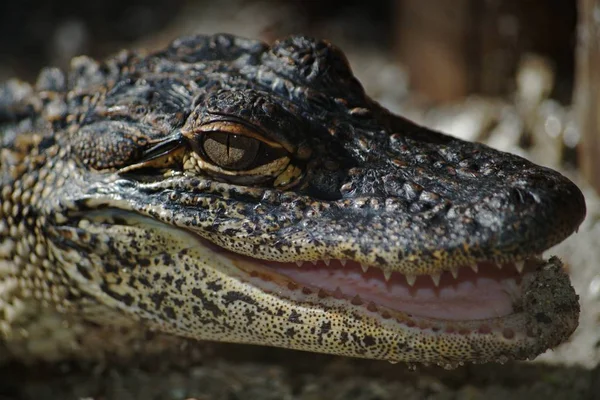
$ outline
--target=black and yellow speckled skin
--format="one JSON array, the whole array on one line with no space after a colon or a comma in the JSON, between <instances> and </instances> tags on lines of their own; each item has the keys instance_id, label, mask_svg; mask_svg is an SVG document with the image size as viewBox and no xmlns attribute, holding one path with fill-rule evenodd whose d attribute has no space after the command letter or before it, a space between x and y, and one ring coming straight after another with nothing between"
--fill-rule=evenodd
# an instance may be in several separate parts
<instances>
[{"instance_id":1,"label":"black and yellow speckled skin","mask_svg":"<svg viewBox=\"0 0 600 400\"><path fill-rule=\"evenodd\" d=\"M326 42L295 36L271 45L226 35L181 38L163 51L147 56L125 51L101 64L84 57L74 59L69 73L45 69L34 87L12 81L0 87L1 152L0 157L0 334L11 356L27 359L99 358L161 351L171 345L171 336L145 345L143 331L153 330L182 337L266 345L394 361L428 362L443 365L531 358L566 339L577 325L578 301L558 260L552 259L524 282L525 294L514 315L489 322L493 332L479 333L475 322L455 322L453 332L441 333L434 319L419 328L408 324L409 316L351 304L346 300L306 293L291 298L276 290L267 292L251 284L233 261L208 242L242 255L277 261L348 259L404 274L430 274L479 261L510 262L538 254L572 234L585 216L584 198L576 186L558 173L515 156L433 132L390 113L367 97L340 50ZM204 170L189 133L205 123L226 120L245 125L289 152L290 167L282 174L252 181L237 177L224 177ZM516 337L503 337L502 326L514 327Z\"/></svg>"}]
</instances>

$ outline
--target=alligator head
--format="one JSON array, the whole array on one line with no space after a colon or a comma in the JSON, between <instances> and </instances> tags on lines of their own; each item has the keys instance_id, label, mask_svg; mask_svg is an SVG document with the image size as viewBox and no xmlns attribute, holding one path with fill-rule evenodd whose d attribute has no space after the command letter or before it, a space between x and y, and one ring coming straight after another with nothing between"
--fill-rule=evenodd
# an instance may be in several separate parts
<instances>
[{"instance_id":1,"label":"alligator head","mask_svg":"<svg viewBox=\"0 0 600 400\"><path fill-rule=\"evenodd\" d=\"M99 64L87 58L77 58L65 84L57 70L46 70L37 83L39 145L27 155L3 201L17 205L26 194L32 217L25 225L40 234L32 247L37 262L23 260L20 273L30 277L21 283L32 294L68 310L109 309L157 330L191 338L256 344L393 361L428 362L443 365L531 358L565 340L578 325L578 300L558 260L543 261L538 255L574 232L585 216L585 202L579 189L561 174L518 157L423 128L392 114L367 97L340 50L326 42L295 36L271 45L226 35L180 38L163 51L145 56L126 52ZM36 278L52 272L54 281ZM27 274L30 263L39 271Z\"/></svg>"}]
</instances>

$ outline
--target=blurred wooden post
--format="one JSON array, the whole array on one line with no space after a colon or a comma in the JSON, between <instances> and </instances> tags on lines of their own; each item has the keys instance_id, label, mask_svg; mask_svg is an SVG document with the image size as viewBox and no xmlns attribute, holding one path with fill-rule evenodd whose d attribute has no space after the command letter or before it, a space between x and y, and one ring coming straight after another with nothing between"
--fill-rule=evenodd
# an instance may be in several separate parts
<instances>
[{"instance_id":1,"label":"blurred wooden post","mask_svg":"<svg viewBox=\"0 0 600 400\"><path fill-rule=\"evenodd\" d=\"M411 84L416 91L426 95L430 100L445 102L455 100L465 96L471 91L469 57L469 41L474 39L469 33L472 15L470 0L436 0L432 1L410 0L404 0L396 3L397 24L398 28L397 37L398 48L402 63L408 67L411 77Z\"/></svg>"},{"instance_id":2,"label":"blurred wooden post","mask_svg":"<svg viewBox=\"0 0 600 400\"><path fill-rule=\"evenodd\" d=\"M396 43L400 62L408 68L412 89L425 95L428 99L441 102L461 100L466 94L477 93L494 96L511 96L515 89L515 73L523 55L530 53L541 55L555 62L556 72L559 79L553 96L560 101L570 101L572 94L573 33L575 24L575 3L570 1L521 0L398 0L394 2L395 9Z\"/></svg>"},{"instance_id":3,"label":"blurred wooden post","mask_svg":"<svg viewBox=\"0 0 600 400\"><path fill-rule=\"evenodd\" d=\"M582 137L579 147L579 152L581 171L584 176L599 193L600 191L600 24L597 20L597 13L600 8L600 0L578 0L579 9L576 82L574 97L576 113Z\"/></svg>"}]
</instances>

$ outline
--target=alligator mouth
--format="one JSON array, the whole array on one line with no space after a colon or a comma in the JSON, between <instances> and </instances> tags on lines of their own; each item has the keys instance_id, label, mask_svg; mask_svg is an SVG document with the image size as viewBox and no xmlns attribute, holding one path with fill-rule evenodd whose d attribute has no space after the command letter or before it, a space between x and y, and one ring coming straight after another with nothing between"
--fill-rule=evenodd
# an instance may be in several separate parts
<instances>
[{"instance_id":1,"label":"alligator mouth","mask_svg":"<svg viewBox=\"0 0 600 400\"><path fill-rule=\"evenodd\" d=\"M533 279L537 270L546 263L538 256L533 256L524 260L501 264L487 261L457 268L432 275L406 275L396 271L388 272L374 266L367 266L354 261L338 260L301 261L286 263L262 260L226 251L228 256L251 284L266 292L300 301L335 299L357 307L363 307L385 319L394 318L410 327L442 329L450 333L467 323L470 331L474 329L480 333L490 333L497 330L507 339L513 339L520 329L526 334L524 325L510 323L510 317L522 313L521 301L523 296L525 283Z\"/></svg>"},{"instance_id":2,"label":"alligator mouth","mask_svg":"<svg viewBox=\"0 0 600 400\"><path fill-rule=\"evenodd\" d=\"M273 274L278 274L289 279L286 289L320 293L320 297L329 296L350 301L354 305L368 305L372 308L382 306L388 309L420 317L448 320L476 320L503 317L515 311L514 303L521 297L521 284L523 277L533 272L538 264L535 259L507 264L499 264L483 262L435 275L405 275L399 272L384 273L380 268L364 266L354 261L336 260L290 263L264 262L250 261L254 268L250 273L254 277L259 277L263 280L273 281Z\"/></svg>"}]
</instances>

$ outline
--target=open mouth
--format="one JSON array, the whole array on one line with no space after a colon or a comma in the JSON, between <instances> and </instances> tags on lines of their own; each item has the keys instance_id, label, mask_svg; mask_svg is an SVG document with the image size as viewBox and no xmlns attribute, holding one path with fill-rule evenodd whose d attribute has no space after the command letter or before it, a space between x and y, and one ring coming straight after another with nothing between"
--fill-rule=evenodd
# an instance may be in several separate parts
<instances>
[{"instance_id":1,"label":"open mouth","mask_svg":"<svg viewBox=\"0 0 600 400\"><path fill-rule=\"evenodd\" d=\"M228 252L228 256L254 285L267 292L302 301L308 301L316 297L320 299L333 298L378 314L384 319L394 318L410 327L431 328L449 333L464 329L468 324L469 330L484 334L496 331L509 340L519 333L526 335L525 327L510 323L507 317L521 313L521 304L525 283L532 280L536 272L545 262L537 255L524 260L501 264L490 262L481 262L432 275L405 275L399 272L387 272L377 267L366 266L354 261L338 260L301 261L288 263L261 260Z\"/></svg>"},{"instance_id":2,"label":"open mouth","mask_svg":"<svg viewBox=\"0 0 600 400\"><path fill-rule=\"evenodd\" d=\"M323 291L328 295L347 299L356 305L370 303L416 316L448 320L473 320L495 318L509 315L514 311L512 303L522 295L520 286L523 275L536 268L533 262L521 262L509 264L480 263L457 269L452 272L446 271L437 275L406 276L398 272L385 273L380 269L361 265L353 261L327 260L329 261L289 263L264 263L264 273L272 272L283 275L304 288L316 291Z\"/></svg>"}]
</instances>

